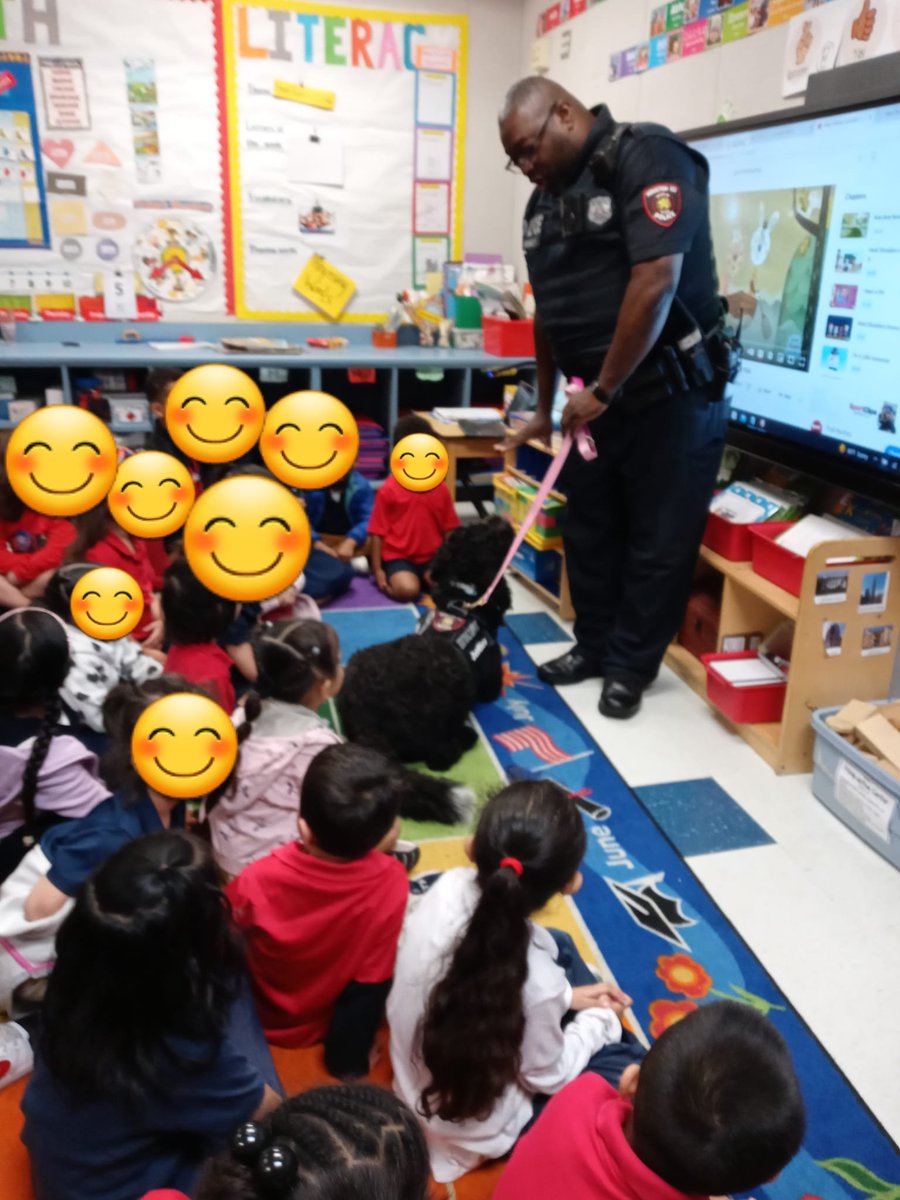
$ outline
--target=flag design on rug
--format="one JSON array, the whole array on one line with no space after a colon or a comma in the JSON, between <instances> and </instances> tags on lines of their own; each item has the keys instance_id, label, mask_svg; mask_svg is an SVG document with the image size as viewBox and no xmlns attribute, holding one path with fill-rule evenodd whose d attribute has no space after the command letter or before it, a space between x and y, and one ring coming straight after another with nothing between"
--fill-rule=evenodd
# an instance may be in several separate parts
<instances>
[{"instance_id":1,"label":"flag design on rug","mask_svg":"<svg viewBox=\"0 0 900 1200\"><path fill-rule=\"evenodd\" d=\"M570 756L558 747L550 736L535 725L526 725L494 736L494 740L513 753L524 750L529 750L545 763L552 764L560 764L570 761Z\"/></svg>"}]
</instances>

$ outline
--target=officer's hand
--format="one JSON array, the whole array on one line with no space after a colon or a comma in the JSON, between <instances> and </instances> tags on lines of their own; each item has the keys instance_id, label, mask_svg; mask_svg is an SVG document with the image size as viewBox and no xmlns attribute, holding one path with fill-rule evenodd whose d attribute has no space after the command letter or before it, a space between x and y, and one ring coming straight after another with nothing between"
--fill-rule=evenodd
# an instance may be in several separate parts
<instances>
[{"instance_id":1,"label":"officer's hand","mask_svg":"<svg viewBox=\"0 0 900 1200\"><path fill-rule=\"evenodd\" d=\"M551 443L552 423L549 416L539 412L534 414L526 424L510 434L501 442L495 445L495 449L503 453L515 449L531 440L540 440L549 448Z\"/></svg>"},{"instance_id":2,"label":"officer's hand","mask_svg":"<svg viewBox=\"0 0 900 1200\"><path fill-rule=\"evenodd\" d=\"M577 429L603 414L609 406L599 401L590 389L585 388L571 395L563 411L561 422L562 433L574 433Z\"/></svg>"}]
</instances>

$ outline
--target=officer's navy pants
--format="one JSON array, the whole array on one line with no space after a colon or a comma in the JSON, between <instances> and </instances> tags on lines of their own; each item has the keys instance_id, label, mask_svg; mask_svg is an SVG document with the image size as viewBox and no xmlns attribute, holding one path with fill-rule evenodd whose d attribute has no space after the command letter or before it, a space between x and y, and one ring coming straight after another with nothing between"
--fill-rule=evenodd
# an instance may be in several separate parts
<instances>
[{"instance_id":1,"label":"officer's navy pants","mask_svg":"<svg viewBox=\"0 0 900 1200\"><path fill-rule=\"evenodd\" d=\"M724 402L709 403L704 390L661 399L635 415L611 408L590 425L598 451L597 460L587 463L572 449L560 483L568 498L564 544L575 617L575 634L578 645L596 661L606 679L621 678L645 686L655 678L666 649L680 625L690 593L697 556L724 443L726 419Z\"/></svg>"}]
</instances>

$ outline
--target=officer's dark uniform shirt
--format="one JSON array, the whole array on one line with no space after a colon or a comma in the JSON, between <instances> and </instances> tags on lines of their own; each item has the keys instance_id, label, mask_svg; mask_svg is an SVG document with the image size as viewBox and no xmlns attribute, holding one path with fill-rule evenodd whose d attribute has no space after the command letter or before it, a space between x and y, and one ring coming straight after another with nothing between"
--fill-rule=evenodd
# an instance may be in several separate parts
<instances>
[{"instance_id":1,"label":"officer's dark uniform shirt","mask_svg":"<svg viewBox=\"0 0 900 1200\"><path fill-rule=\"evenodd\" d=\"M560 196L537 190L530 197L524 220L524 251L541 325L551 346L556 364L565 375L596 378L610 343L633 265L679 253L685 255L677 295L706 333L714 328L721 316L708 215L708 167L705 159L661 125L637 124L620 141L614 179L598 185L589 162L615 125L607 107L595 108L596 122L571 172L569 184ZM565 235L566 213L583 212L581 231Z\"/></svg>"}]
</instances>

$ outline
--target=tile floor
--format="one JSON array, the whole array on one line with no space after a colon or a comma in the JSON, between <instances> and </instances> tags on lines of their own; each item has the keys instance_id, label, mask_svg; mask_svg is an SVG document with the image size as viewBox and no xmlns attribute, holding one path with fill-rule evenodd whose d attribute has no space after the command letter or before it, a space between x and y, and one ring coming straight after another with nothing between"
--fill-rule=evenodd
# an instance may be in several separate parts
<instances>
[{"instance_id":1,"label":"tile floor","mask_svg":"<svg viewBox=\"0 0 900 1200\"><path fill-rule=\"evenodd\" d=\"M697 843L684 847L689 865L896 1142L900 1142L900 1089L897 1082L900 1042L897 1002L900 995L900 873L835 819L812 795L809 776L778 776L677 677L664 668L638 716L629 722L608 721L596 711L600 685L596 680L560 690L563 697L631 787L649 789L648 801L683 803L683 792L653 786L711 778L751 820L730 820L719 845L740 844L743 848L691 854ZM528 652L538 665L571 647L571 627L551 614L561 631L558 642L544 619L533 624ZM514 614L547 613L547 607L522 585L513 580ZM714 804L717 791L703 783L703 804Z\"/></svg>"}]
</instances>

